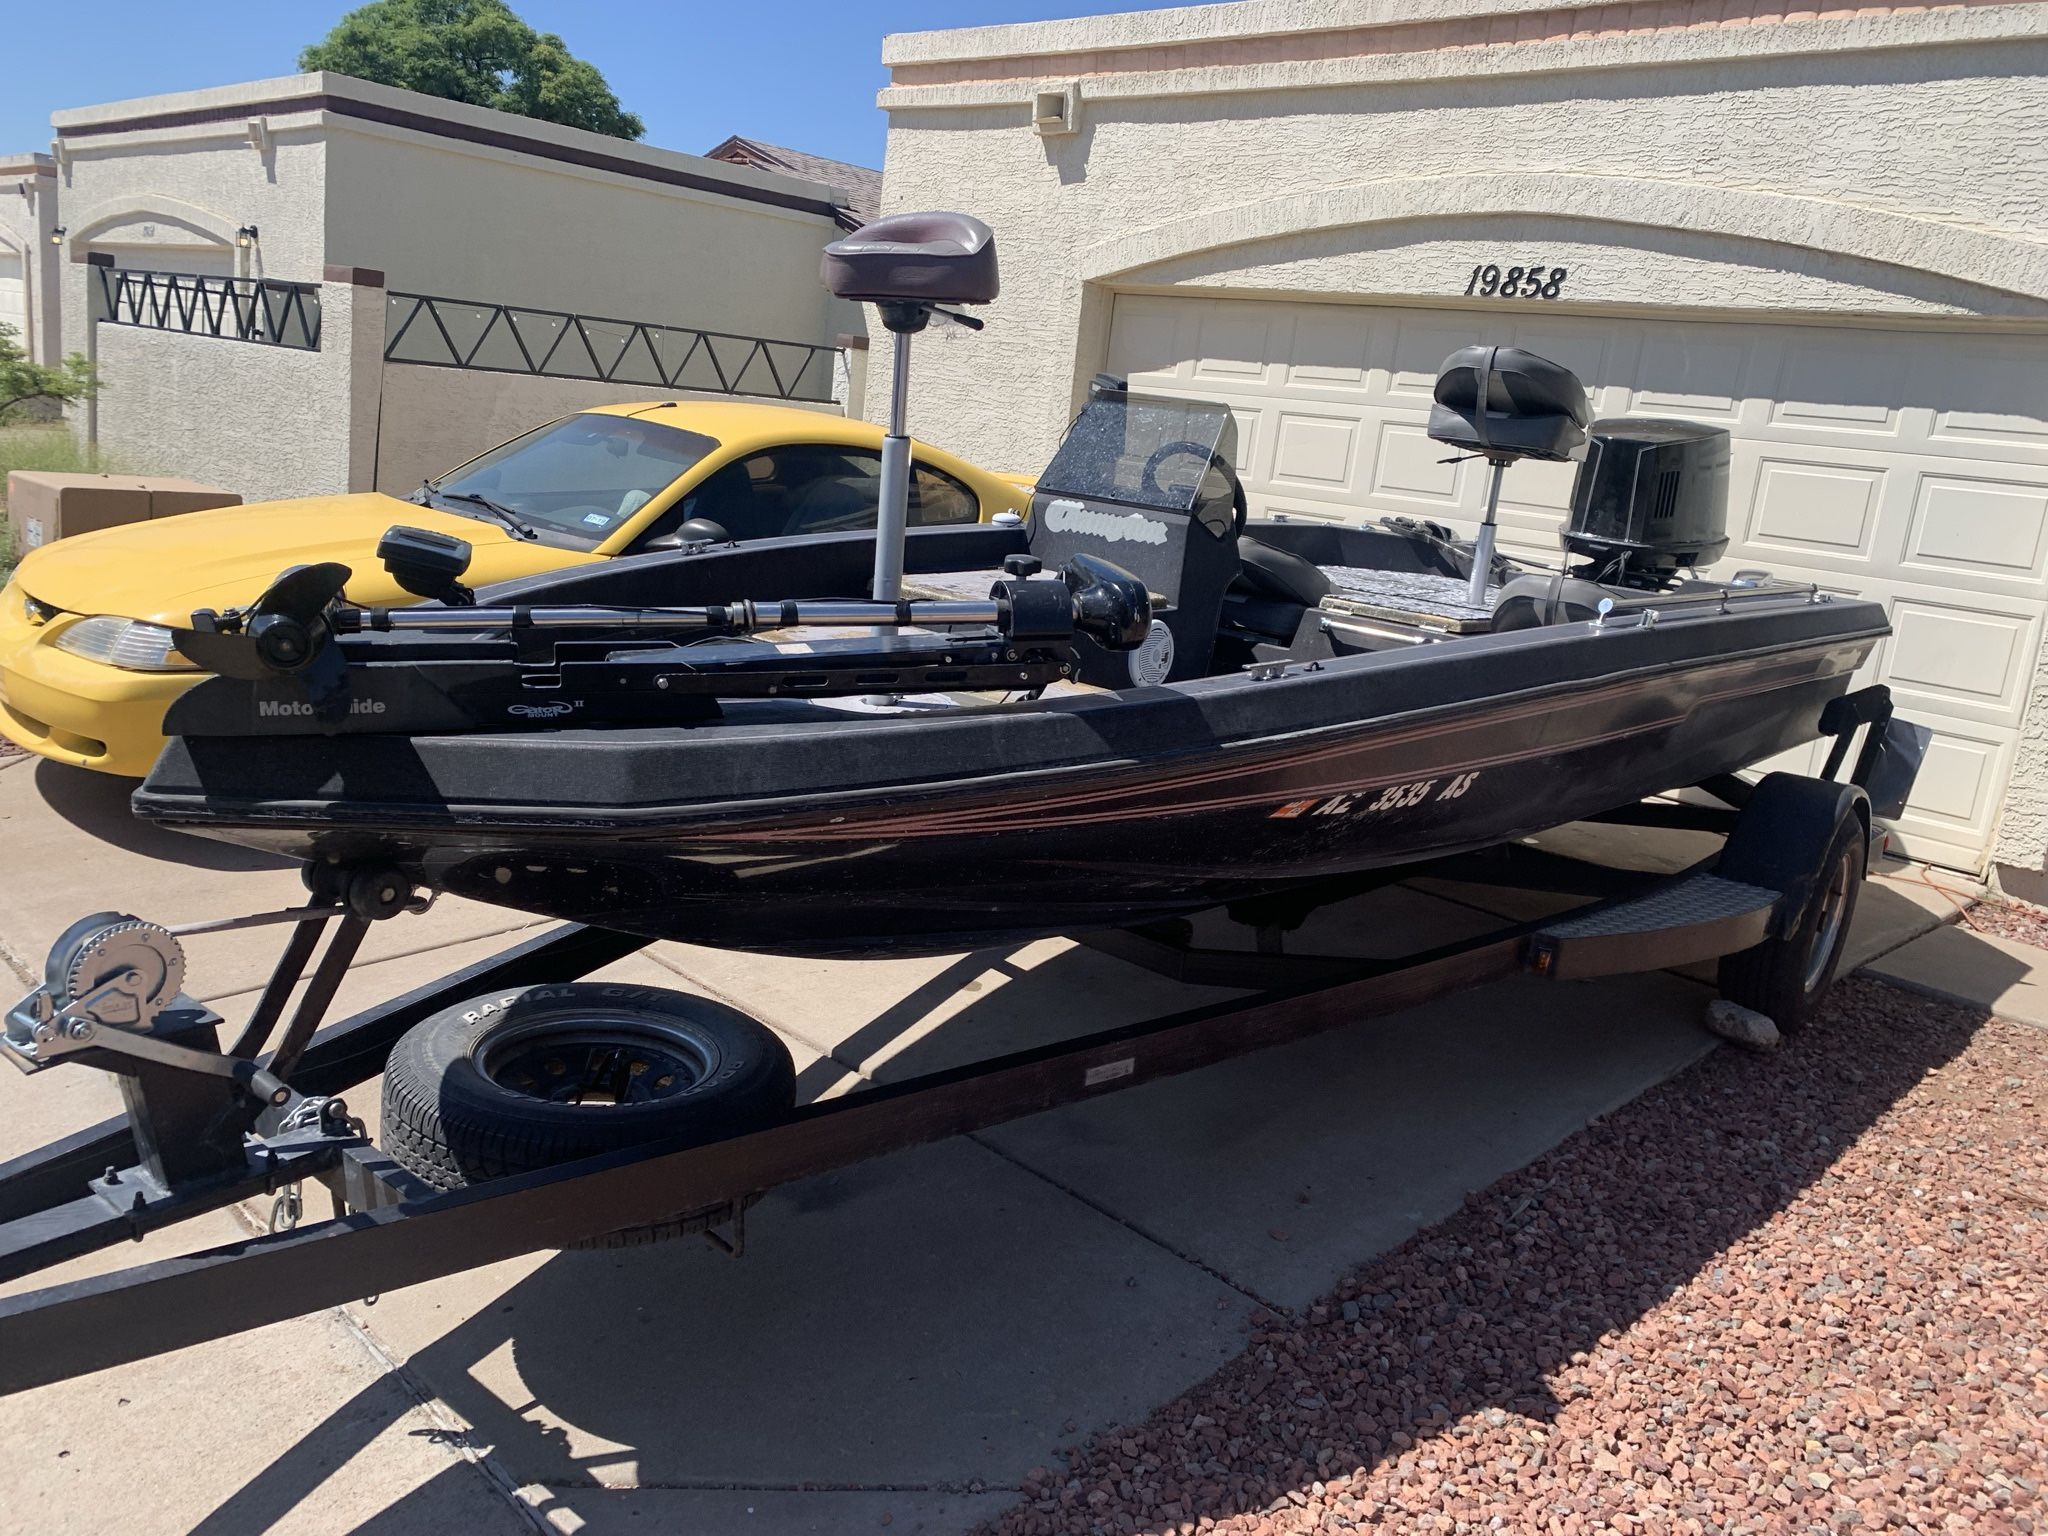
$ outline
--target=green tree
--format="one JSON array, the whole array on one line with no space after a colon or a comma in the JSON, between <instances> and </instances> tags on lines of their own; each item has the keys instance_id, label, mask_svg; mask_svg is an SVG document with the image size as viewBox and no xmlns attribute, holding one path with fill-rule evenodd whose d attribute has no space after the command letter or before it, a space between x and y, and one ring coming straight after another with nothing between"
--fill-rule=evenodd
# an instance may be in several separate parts
<instances>
[{"instance_id":1,"label":"green tree","mask_svg":"<svg viewBox=\"0 0 2048 1536\"><path fill-rule=\"evenodd\" d=\"M333 72L627 139L639 139L645 131L641 118L624 110L599 70L571 54L559 35L537 33L501 0L374 0L345 15L324 40L303 50L298 61L300 70Z\"/></svg>"},{"instance_id":2,"label":"green tree","mask_svg":"<svg viewBox=\"0 0 2048 1536\"><path fill-rule=\"evenodd\" d=\"M62 403L91 397L101 387L93 366L82 354L72 353L57 367L39 365L30 360L19 343L15 327L0 322L0 424L4 424L17 408L31 401L40 400Z\"/></svg>"}]
</instances>

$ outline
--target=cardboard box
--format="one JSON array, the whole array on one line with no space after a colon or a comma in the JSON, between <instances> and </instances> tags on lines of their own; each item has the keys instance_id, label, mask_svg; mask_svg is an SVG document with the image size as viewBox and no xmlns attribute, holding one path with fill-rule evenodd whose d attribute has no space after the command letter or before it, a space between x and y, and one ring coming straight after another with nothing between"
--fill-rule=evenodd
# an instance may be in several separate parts
<instances>
[{"instance_id":1,"label":"cardboard box","mask_svg":"<svg viewBox=\"0 0 2048 1536\"><path fill-rule=\"evenodd\" d=\"M64 537L212 507L241 505L239 495L174 477L15 471L8 475L8 517L18 555Z\"/></svg>"},{"instance_id":2,"label":"cardboard box","mask_svg":"<svg viewBox=\"0 0 2048 1536\"><path fill-rule=\"evenodd\" d=\"M153 519L222 507L242 505L241 495L194 481L172 477L153 476L145 477L150 490L151 506L150 515Z\"/></svg>"}]
</instances>

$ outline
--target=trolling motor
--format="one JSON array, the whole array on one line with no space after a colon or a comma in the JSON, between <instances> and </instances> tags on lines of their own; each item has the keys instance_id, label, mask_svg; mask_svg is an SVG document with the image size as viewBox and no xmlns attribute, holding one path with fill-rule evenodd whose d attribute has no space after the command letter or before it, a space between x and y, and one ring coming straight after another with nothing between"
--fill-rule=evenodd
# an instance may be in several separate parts
<instances>
[{"instance_id":1,"label":"trolling motor","mask_svg":"<svg viewBox=\"0 0 2048 1536\"><path fill-rule=\"evenodd\" d=\"M247 610L200 611L173 634L180 653L218 675L178 700L165 721L172 734L198 736L346 730L384 733L689 719L713 712L717 698L977 691L1028 692L1077 675L1073 642L1081 636L1108 650L1130 650L1144 642L1152 619L1146 584L1109 561L1078 552L1053 574L1020 566L994 581L985 601L749 600L685 607L533 606L354 607L342 600L350 569L332 562L287 572ZM468 550L418 542L418 530L400 530L386 538L387 567L414 591L457 589ZM346 646L350 636L415 634L433 643ZM768 631L794 632L771 643L749 639ZM803 639L805 629L840 632Z\"/></svg>"}]
</instances>

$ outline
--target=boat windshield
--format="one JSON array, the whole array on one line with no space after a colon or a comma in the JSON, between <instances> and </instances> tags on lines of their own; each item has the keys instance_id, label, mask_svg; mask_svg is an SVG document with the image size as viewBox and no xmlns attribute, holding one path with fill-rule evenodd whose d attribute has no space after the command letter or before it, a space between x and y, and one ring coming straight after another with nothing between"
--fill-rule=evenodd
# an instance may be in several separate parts
<instances>
[{"instance_id":1,"label":"boat windshield","mask_svg":"<svg viewBox=\"0 0 2048 1536\"><path fill-rule=\"evenodd\" d=\"M1037 491L1189 515L1206 514L1219 499L1228 516L1236 442L1235 422L1228 408L1213 402L1143 395L1097 387L1036 483Z\"/></svg>"},{"instance_id":2,"label":"boat windshield","mask_svg":"<svg viewBox=\"0 0 2048 1536\"><path fill-rule=\"evenodd\" d=\"M718 440L706 435L631 417L589 412L569 416L495 448L423 488L422 495L445 509L492 518L472 497L502 507L533 528L544 542L582 548L596 547L719 446Z\"/></svg>"}]
</instances>

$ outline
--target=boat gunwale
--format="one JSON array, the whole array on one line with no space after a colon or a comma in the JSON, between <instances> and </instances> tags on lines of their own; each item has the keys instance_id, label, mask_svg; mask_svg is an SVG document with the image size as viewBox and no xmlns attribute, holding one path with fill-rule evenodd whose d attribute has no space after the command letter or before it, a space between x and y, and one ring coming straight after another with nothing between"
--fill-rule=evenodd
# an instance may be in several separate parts
<instances>
[{"instance_id":1,"label":"boat gunwale","mask_svg":"<svg viewBox=\"0 0 2048 1536\"><path fill-rule=\"evenodd\" d=\"M159 824L203 831L230 826L364 833L373 830L486 829L505 833L629 829L632 834L697 825L726 837L767 816L784 821L866 808L910 793L944 800L982 792L1007 797L1022 783L1045 783L1083 774L1102 778L1108 794L1137 774L1156 778L1162 764L1226 755L1238 763L1368 732L1422 729L1499 707L1540 702L1557 694L1634 687L1660 676L1727 667L1803 651L1876 643L1891 631L1883 620L1868 628L1839 630L1701 657L1657 660L1604 674L1597 682L1581 677L1556 679L1385 714L1315 724L1170 749L1147 757L1103 756L946 777L705 801L541 806L476 800L439 802L242 799L195 792L151 792L146 782L133 799L139 816ZM1010 717L1068 715L1106 708L1126 694L1021 701L953 712L815 722L834 728L890 731L907 719L928 727L1001 714ZM553 749L570 749L602 739L646 751L674 745L650 738L679 728L639 726L620 732L507 733L489 740L517 740ZM1299 662L1285 676L1259 679L1243 671L1145 690L1156 695L1274 687L1319 677ZM1515 631L1445 643L1465 655L1484 640L1574 641L1588 637L1559 629ZM1423 661L1425 656L1405 650L1325 659L1321 676L1356 663ZM1609 635L1656 634L1666 626L1617 625ZM466 733L441 733L412 740L463 741ZM351 804L376 807L367 815L350 815ZM230 817L209 812L208 807L235 807ZM1855 600L1882 616L1882 605Z\"/></svg>"}]
</instances>

